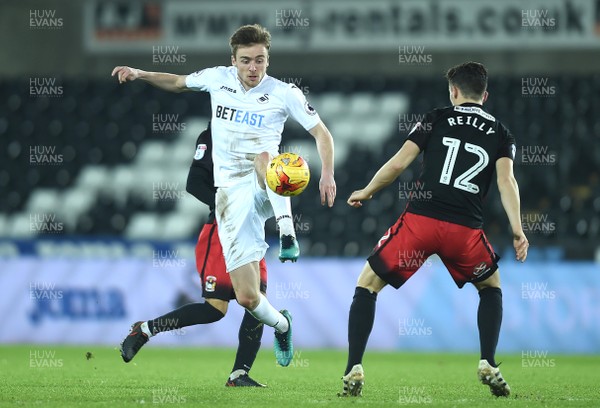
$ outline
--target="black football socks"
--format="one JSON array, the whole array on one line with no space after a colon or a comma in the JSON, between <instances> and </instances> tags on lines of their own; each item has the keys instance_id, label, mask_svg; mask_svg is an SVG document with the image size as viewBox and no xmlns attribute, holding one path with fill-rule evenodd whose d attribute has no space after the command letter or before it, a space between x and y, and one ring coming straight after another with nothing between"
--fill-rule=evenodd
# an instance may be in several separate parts
<instances>
[{"instance_id":1,"label":"black football socks","mask_svg":"<svg viewBox=\"0 0 600 408\"><path fill-rule=\"evenodd\" d=\"M372 293L367 289L360 287L356 287L349 314L348 331L349 352L347 365L345 375L349 373L354 365L358 364L362 364L362 360L366 347L374 322L377 293Z\"/></svg>"},{"instance_id":2,"label":"black football socks","mask_svg":"<svg viewBox=\"0 0 600 408\"><path fill-rule=\"evenodd\" d=\"M157 318L147 322L149 331L154 335L160 332L168 331L199 324L204 324L216 322L222 318L224 314L207 302L203 303L190 303Z\"/></svg>"},{"instance_id":3,"label":"black football socks","mask_svg":"<svg viewBox=\"0 0 600 408\"><path fill-rule=\"evenodd\" d=\"M261 344L261 340L263 333L264 325L253 316L246 309L239 331L239 342L236 357L232 371L243 370L247 373L249 372L255 360Z\"/></svg>"},{"instance_id":4,"label":"black football socks","mask_svg":"<svg viewBox=\"0 0 600 408\"><path fill-rule=\"evenodd\" d=\"M499 337L503 311L502 304L502 292L500 288L492 288L488 287L479 291L480 300L478 310L477 320L480 340L481 358L487 360L492 367L496 367L495 357L495 353Z\"/></svg>"}]
</instances>

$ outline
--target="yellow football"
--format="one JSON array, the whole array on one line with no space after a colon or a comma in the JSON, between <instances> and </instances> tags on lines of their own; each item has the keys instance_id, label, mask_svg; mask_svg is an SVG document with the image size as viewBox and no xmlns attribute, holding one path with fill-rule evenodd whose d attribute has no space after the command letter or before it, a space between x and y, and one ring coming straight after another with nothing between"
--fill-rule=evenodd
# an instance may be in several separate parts
<instances>
[{"instance_id":1,"label":"yellow football","mask_svg":"<svg viewBox=\"0 0 600 408\"><path fill-rule=\"evenodd\" d=\"M303 192L307 186L310 179L310 171L307 162L300 156L294 153L282 153L272 159L267 168L266 179L269 188L277 194L283 196L296 196Z\"/></svg>"}]
</instances>

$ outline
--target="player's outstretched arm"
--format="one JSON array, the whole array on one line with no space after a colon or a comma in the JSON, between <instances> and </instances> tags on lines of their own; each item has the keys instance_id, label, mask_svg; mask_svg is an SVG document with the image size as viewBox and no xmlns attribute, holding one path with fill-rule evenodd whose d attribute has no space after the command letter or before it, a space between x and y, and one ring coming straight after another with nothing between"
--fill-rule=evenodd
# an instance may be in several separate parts
<instances>
[{"instance_id":1,"label":"player's outstretched arm","mask_svg":"<svg viewBox=\"0 0 600 408\"><path fill-rule=\"evenodd\" d=\"M117 76L119 83L123 83L139 79L147 82L154 86L164 90L177 93L189 90L186 85L185 80L186 76L167 73L153 72L149 72L126 66L117 66L112 71L111 76Z\"/></svg>"},{"instance_id":2,"label":"player's outstretched arm","mask_svg":"<svg viewBox=\"0 0 600 408\"><path fill-rule=\"evenodd\" d=\"M392 183L414 160L420 154L420 149L417 144L408 139L398 152L380 168L366 187L361 190L358 190L352 193L347 202L350 206L357 207L363 206L361 201L372 199L373 194Z\"/></svg>"},{"instance_id":3,"label":"player's outstretched arm","mask_svg":"<svg viewBox=\"0 0 600 408\"><path fill-rule=\"evenodd\" d=\"M322 164L321 177L319 185L322 206L326 203L329 207L333 206L336 195L336 186L334 178L334 145L332 135L321 120L318 124L309 130L310 133L315 139L319 156Z\"/></svg>"},{"instance_id":4,"label":"player's outstretched arm","mask_svg":"<svg viewBox=\"0 0 600 408\"><path fill-rule=\"evenodd\" d=\"M516 259L524 263L527 256L527 252L529 245L528 241L523 231L521 223L520 206L520 198L518 185L513 173L513 162L510 158L504 157L496 160L497 183L501 198L502 204L509 220L513 234L513 243L516 253Z\"/></svg>"}]
</instances>

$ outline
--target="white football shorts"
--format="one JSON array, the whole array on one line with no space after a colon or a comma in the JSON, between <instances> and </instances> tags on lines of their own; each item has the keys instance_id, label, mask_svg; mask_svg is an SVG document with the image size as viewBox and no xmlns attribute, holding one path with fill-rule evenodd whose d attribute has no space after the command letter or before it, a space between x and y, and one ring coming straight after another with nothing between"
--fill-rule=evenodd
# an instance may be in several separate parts
<instances>
[{"instance_id":1,"label":"white football shorts","mask_svg":"<svg viewBox=\"0 0 600 408\"><path fill-rule=\"evenodd\" d=\"M265 221L274 215L273 210L266 191L262 189L258 183L255 170L237 180L235 186L225 187L218 187L216 195L216 216L219 237L222 246L227 273L253 261L260 261L265 255L268 245L265 241Z\"/></svg>"}]
</instances>

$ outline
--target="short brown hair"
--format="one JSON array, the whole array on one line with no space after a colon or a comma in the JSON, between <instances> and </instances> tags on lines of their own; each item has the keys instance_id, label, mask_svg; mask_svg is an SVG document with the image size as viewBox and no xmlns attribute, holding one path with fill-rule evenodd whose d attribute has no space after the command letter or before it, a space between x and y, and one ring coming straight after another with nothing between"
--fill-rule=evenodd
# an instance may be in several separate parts
<instances>
[{"instance_id":1,"label":"short brown hair","mask_svg":"<svg viewBox=\"0 0 600 408\"><path fill-rule=\"evenodd\" d=\"M230 40L230 45L232 54L235 58L238 48L241 46L249 46L255 44L264 44L267 50L270 50L271 40L271 35L267 29L258 24L252 25L245 25L237 29L231 37Z\"/></svg>"},{"instance_id":2,"label":"short brown hair","mask_svg":"<svg viewBox=\"0 0 600 408\"><path fill-rule=\"evenodd\" d=\"M478 99L482 97L487 88L487 82L488 76L487 71L483 64L475 62L467 62L451 68L447 71L445 77L451 85L458 87L465 98L474 99Z\"/></svg>"}]
</instances>

